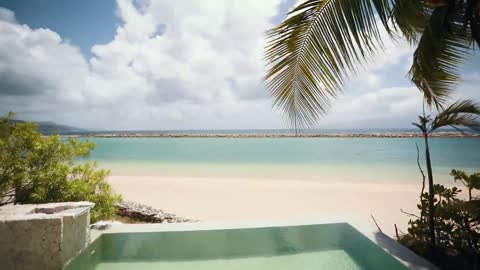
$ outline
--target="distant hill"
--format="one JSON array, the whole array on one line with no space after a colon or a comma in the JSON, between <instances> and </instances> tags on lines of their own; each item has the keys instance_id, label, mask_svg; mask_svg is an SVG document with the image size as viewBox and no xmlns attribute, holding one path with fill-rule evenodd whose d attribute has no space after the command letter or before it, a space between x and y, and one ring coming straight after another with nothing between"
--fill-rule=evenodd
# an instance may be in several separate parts
<instances>
[{"instance_id":1,"label":"distant hill","mask_svg":"<svg viewBox=\"0 0 480 270\"><path fill-rule=\"evenodd\" d=\"M85 131L85 130L75 127L65 125L57 124L53 122L47 121L43 121L41 122L35 122L39 125L39 129L41 133L46 135L57 134L68 134ZM13 121L19 123L24 122L26 121L18 120L13 120Z\"/></svg>"},{"instance_id":2,"label":"distant hill","mask_svg":"<svg viewBox=\"0 0 480 270\"><path fill-rule=\"evenodd\" d=\"M59 134L72 133L84 131L84 130L79 128L70 126L57 124L53 122L38 122L39 126L39 130L44 134Z\"/></svg>"}]
</instances>

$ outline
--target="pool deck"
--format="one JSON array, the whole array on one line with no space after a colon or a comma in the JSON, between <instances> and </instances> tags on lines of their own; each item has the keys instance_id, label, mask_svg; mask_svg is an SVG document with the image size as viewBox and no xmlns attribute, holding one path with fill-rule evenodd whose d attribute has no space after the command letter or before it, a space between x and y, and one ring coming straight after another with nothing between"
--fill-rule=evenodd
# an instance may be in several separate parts
<instances>
[{"instance_id":1,"label":"pool deck","mask_svg":"<svg viewBox=\"0 0 480 270\"><path fill-rule=\"evenodd\" d=\"M284 220L275 220L252 222L222 223L217 222L213 223L208 222L188 223L154 224L113 224L100 228L91 229L91 243L103 234L142 232L161 232L184 231L223 230L230 229L255 228L278 227L308 225L314 225L338 223L348 223L360 232L410 269L415 270L435 270L439 269L407 248L377 229L363 222L355 220L346 220L341 218L315 219L299 219L286 221Z\"/></svg>"}]
</instances>

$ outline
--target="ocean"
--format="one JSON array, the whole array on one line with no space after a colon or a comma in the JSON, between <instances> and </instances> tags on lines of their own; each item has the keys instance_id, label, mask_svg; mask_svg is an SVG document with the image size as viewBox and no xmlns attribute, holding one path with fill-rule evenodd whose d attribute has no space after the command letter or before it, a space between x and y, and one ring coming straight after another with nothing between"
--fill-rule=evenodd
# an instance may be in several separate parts
<instances>
[{"instance_id":1,"label":"ocean","mask_svg":"<svg viewBox=\"0 0 480 270\"><path fill-rule=\"evenodd\" d=\"M418 182L422 179L417 164L417 156L416 143L420 149L420 162L425 171L423 139L413 138L236 138L82 138L96 143L96 148L87 161L96 160L101 168L110 169L113 175L153 175L183 177L263 178L286 179L296 179L318 181L369 181ZM431 138L430 145L435 178L437 182L446 184L454 182L449 175L450 169L461 169L469 172L480 171L480 138Z\"/></svg>"}]
</instances>

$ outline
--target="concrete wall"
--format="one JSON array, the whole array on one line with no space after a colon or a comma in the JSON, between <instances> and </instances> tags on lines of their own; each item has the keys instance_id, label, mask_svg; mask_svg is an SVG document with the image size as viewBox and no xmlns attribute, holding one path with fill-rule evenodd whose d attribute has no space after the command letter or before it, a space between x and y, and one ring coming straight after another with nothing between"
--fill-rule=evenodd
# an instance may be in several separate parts
<instances>
[{"instance_id":1,"label":"concrete wall","mask_svg":"<svg viewBox=\"0 0 480 270\"><path fill-rule=\"evenodd\" d=\"M63 236L61 248L62 250L62 264L65 265L68 261L74 257L82 250L88 245L90 238L89 231L90 221L89 223L90 218L89 211L86 211L80 215L76 216L67 216L63 218Z\"/></svg>"},{"instance_id":2,"label":"concrete wall","mask_svg":"<svg viewBox=\"0 0 480 270\"><path fill-rule=\"evenodd\" d=\"M76 203L61 203L38 205L17 205L0 207L0 268L6 270L12 269L19 270L27 270L32 269L39 270L62 269L65 264L77 254L86 247L89 241L89 209L93 207L93 204L88 202L78 202Z\"/></svg>"}]
</instances>

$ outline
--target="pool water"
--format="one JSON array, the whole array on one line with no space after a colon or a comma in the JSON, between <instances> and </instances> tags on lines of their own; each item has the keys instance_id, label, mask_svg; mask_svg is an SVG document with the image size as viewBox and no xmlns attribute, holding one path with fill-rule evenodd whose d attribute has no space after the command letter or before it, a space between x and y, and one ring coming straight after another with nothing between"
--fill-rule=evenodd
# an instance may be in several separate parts
<instances>
[{"instance_id":1,"label":"pool water","mask_svg":"<svg viewBox=\"0 0 480 270\"><path fill-rule=\"evenodd\" d=\"M396 259L347 223L262 228L217 230L191 231L153 232L119 233L103 234L73 261L67 266L67 270L85 269L90 270L118 270L122 269L169 270L215 270L226 269L233 270L248 269L257 270L318 269L373 270L377 269L402 270L409 269Z\"/></svg>"},{"instance_id":2,"label":"pool water","mask_svg":"<svg viewBox=\"0 0 480 270\"><path fill-rule=\"evenodd\" d=\"M362 268L356 264L354 260L345 251L339 250L311 252L280 256L258 257L231 259L223 259L196 261L179 261L173 262L163 261L154 261L150 262L146 261L138 262L108 262L100 263L95 269L107 270L126 269L139 269L152 270L156 269L169 270L181 270L196 269L200 270L215 269L222 269L239 270L250 269L254 270L269 269L324 269L328 270L347 269L357 270Z\"/></svg>"}]
</instances>

